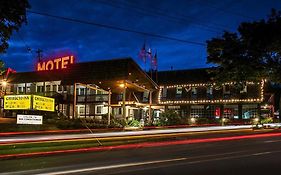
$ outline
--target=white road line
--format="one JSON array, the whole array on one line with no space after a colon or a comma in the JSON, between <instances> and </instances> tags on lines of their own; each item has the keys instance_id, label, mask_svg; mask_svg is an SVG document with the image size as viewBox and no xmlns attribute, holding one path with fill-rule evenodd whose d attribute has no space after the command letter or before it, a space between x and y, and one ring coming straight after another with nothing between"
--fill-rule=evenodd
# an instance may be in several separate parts
<instances>
[{"instance_id":1,"label":"white road line","mask_svg":"<svg viewBox=\"0 0 281 175\"><path fill-rule=\"evenodd\" d=\"M251 155L256 156L263 155L273 153L271 152L260 152L262 153L257 153Z\"/></svg>"},{"instance_id":2,"label":"white road line","mask_svg":"<svg viewBox=\"0 0 281 175\"><path fill-rule=\"evenodd\" d=\"M269 141L264 141L264 143L269 143L280 142L281 140L267 140Z\"/></svg>"},{"instance_id":3,"label":"white road line","mask_svg":"<svg viewBox=\"0 0 281 175\"><path fill-rule=\"evenodd\" d=\"M107 166L95 167L91 168L87 168L75 170L61 171L49 173L37 174L38 175L57 175L68 174L79 173L92 171L103 170L113 169L118 168L122 168L136 166L144 165L155 164L170 162L172 162L185 160L188 158L178 158L176 159L169 159L165 160L151 161L144 162L132 163L123 164Z\"/></svg>"}]
</instances>

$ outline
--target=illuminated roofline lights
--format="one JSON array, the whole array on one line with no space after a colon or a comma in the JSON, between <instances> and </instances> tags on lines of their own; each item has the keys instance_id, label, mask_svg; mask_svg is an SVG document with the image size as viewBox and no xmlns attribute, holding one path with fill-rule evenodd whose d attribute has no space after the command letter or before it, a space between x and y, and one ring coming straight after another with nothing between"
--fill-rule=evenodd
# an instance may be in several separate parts
<instances>
[{"instance_id":1,"label":"illuminated roofline lights","mask_svg":"<svg viewBox=\"0 0 281 175\"><path fill-rule=\"evenodd\" d=\"M207 100L172 100L162 101L161 98L162 90L164 87L165 86L160 86L160 88L158 96L158 104L208 104L213 103L211 104L222 103L237 103L242 102L246 103L251 102L262 102L264 99L264 84L265 80L262 80L261 83L256 83L257 85L261 84L260 89L260 97L258 98L240 99L227 99ZM215 85L215 83L211 84L206 84L200 83L202 84L184 84L167 86L167 88L186 87L207 86L205 85L211 86ZM230 84L231 85L235 83L233 82L229 82L231 83L226 83L222 84L225 85ZM254 84L254 82L245 82L248 84Z\"/></svg>"}]
</instances>

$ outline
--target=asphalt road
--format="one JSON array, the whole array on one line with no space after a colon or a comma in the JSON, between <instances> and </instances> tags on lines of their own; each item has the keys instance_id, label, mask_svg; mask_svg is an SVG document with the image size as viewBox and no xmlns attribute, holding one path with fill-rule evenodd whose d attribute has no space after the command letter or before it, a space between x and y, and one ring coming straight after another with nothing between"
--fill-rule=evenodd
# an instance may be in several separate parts
<instances>
[{"instance_id":1,"label":"asphalt road","mask_svg":"<svg viewBox=\"0 0 281 175\"><path fill-rule=\"evenodd\" d=\"M214 174L235 175L248 174L281 174L281 137L268 137L264 138L246 139L241 140L217 142L180 145L175 145L160 147L144 148L98 152L93 152L57 155L53 156L16 159L10 160L0 160L0 173L12 175L15 174L46 174L50 175L59 174L86 174L119 175L140 175L157 174L162 175L193 174L197 175Z\"/></svg>"}]
</instances>

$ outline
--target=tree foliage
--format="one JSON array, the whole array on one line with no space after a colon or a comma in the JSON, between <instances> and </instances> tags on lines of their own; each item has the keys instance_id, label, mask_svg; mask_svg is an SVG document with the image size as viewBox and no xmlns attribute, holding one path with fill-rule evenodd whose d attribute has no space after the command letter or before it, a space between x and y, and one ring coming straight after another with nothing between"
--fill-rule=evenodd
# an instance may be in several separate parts
<instances>
[{"instance_id":1,"label":"tree foliage","mask_svg":"<svg viewBox=\"0 0 281 175\"><path fill-rule=\"evenodd\" d=\"M276 82L281 82L281 75L280 77L281 68L281 12L273 9L270 15L267 19L253 22L244 22L239 25L237 33L225 32L221 37L212 39L207 41L207 50L208 54L207 59L207 63L214 63L218 65L218 69L215 70L215 80L219 82L223 82L231 80L236 82L255 81L259 81L263 78L266 78Z\"/></svg>"},{"instance_id":2,"label":"tree foliage","mask_svg":"<svg viewBox=\"0 0 281 175\"><path fill-rule=\"evenodd\" d=\"M0 3L0 53L3 53L8 47L8 40L9 40L11 36L13 31L18 31L22 24L22 23L26 23L26 9L31 7L30 6L27 0L1 0Z\"/></svg>"}]
</instances>

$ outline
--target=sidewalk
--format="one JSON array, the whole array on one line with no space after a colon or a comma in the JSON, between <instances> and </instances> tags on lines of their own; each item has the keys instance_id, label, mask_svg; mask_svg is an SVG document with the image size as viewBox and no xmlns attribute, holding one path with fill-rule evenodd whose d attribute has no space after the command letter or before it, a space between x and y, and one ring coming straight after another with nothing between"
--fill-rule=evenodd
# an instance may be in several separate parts
<instances>
[{"instance_id":1,"label":"sidewalk","mask_svg":"<svg viewBox=\"0 0 281 175\"><path fill-rule=\"evenodd\" d=\"M1 137L0 140L0 144L26 142L37 142L41 141L58 140L65 140L78 139L97 138L116 137L137 136L144 135L163 134L182 133L195 132L214 131L229 130L244 129L248 129L252 128L252 125L242 125L240 126L216 126L204 127L186 128L164 129L147 130L143 131L124 131L108 132L100 133L72 134L67 134L45 135L24 135L7 137Z\"/></svg>"}]
</instances>

